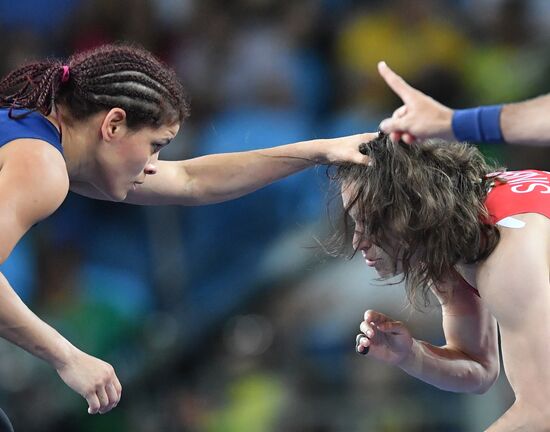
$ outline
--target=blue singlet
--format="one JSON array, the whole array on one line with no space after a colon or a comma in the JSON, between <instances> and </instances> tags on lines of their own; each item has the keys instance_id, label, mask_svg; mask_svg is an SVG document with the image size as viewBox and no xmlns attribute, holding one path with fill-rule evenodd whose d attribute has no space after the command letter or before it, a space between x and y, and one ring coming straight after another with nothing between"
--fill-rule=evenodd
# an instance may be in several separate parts
<instances>
[{"instance_id":1,"label":"blue singlet","mask_svg":"<svg viewBox=\"0 0 550 432\"><path fill-rule=\"evenodd\" d=\"M48 142L54 147L63 155L63 151L61 143L61 137L59 132L51 122L38 112L32 112L23 118L17 119L9 117L9 108L0 108L0 147L11 141L24 138L37 139ZM26 111L18 110L12 110L15 117Z\"/></svg>"}]
</instances>

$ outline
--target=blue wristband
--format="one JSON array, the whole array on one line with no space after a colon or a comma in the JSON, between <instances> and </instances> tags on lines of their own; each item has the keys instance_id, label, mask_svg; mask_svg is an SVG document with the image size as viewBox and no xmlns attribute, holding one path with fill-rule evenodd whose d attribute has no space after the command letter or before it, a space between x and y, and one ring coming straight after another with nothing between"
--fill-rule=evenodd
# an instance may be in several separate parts
<instances>
[{"instance_id":1,"label":"blue wristband","mask_svg":"<svg viewBox=\"0 0 550 432\"><path fill-rule=\"evenodd\" d=\"M453 111L452 124L453 132L458 141L488 142L504 142L500 126L500 115L503 105L492 105Z\"/></svg>"}]
</instances>

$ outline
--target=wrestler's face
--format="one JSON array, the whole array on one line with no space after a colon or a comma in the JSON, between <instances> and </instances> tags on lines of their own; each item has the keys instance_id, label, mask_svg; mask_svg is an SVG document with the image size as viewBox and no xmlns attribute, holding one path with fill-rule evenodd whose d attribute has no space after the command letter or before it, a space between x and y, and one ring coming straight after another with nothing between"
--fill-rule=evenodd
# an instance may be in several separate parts
<instances>
[{"instance_id":1,"label":"wrestler's face","mask_svg":"<svg viewBox=\"0 0 550 432\"><path fill-rule=\"evenodd\" d=\"M400 260L395 261L392 254L397 248L390 244L381 246L374 243L364 236L364 232L363 219L357 213L356 206L352 206L348 212L354 224L353 246L354 250L361 252L364 260L369 267L373 267L381 278L388 278L402 273L402 269ZM342 197L344 208L348 208L348 205L353 196L353 187L342 187Z\"/></svg>"},{"instance_id":2,"label":"wrestler's face","mask_svg":"<svg viewBox=\"0 0 550 432\"><path fill-rule=\"evenodd\" d=\"M139 189L146 179L157 172L158 155L161 148L169 143L175 136L179 129L179 124L164 125L157 128L144 127L137 130L130 129L126 125L124 117L114 118L112 114L115 110L110 111L104 121L102 129L103 139L98 149L96 159L96 174L93 185L113 201L123 201L129 192Z\"/></svg>"}]
</instances>

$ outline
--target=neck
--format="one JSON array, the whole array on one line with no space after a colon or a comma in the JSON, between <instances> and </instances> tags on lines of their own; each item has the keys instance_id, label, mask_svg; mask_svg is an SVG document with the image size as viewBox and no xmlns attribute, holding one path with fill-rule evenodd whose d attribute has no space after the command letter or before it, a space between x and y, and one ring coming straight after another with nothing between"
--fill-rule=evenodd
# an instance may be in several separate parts
<instances>
[{"instance_id":1,"label":"neck","mask_svg":"<svg viewBox=\"0 0 550 432\"><path fill-rule=\"evenodd\" d=\"M94 129L92 125L93 121L77 122L69 119L63 113L62 109L57 108L48 116L48 120L53 123L60 132L63 151L69 177L71 182L87 183L91 182L91 174L94 163L91 157L94 153L90 148L96 144Z\"/></svg>"}]
</instances>

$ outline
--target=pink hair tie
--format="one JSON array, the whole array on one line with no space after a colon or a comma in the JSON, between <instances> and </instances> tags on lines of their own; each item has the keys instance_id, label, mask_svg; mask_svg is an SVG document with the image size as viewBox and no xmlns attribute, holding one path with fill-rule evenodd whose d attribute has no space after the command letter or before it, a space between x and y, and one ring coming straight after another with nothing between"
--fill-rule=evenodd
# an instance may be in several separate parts
<instances>
[{"instance_id":1,"label":"pink hair tie","mask_svg":"<svg viewBox=\"0 0 550 432\"><path fill-rule=\"evenodd\" d=\"M70 70L69 66L65 65L63 65L62 68L63 72L62 74L61 83L64 83L68 81L69 79L70 74Z\"/></svg>"}]
</instances>

